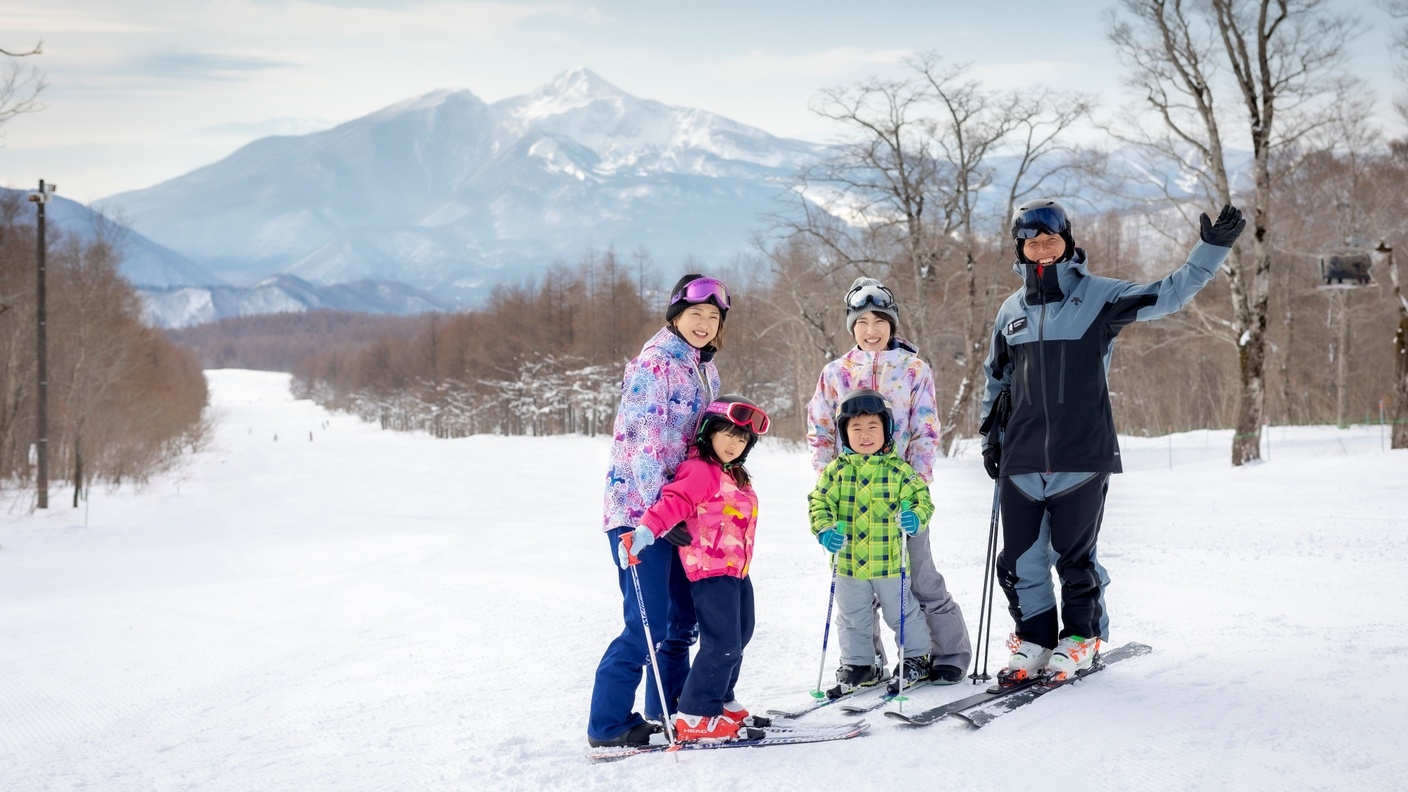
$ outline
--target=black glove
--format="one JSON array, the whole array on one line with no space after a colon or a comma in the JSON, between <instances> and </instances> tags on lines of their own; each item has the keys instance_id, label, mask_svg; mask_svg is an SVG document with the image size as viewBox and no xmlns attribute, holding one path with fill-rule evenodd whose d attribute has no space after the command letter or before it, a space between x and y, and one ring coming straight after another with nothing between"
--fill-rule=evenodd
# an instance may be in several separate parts
<instances>
[{"instance_id":1,"label":"black glove","mask_svg":"<svg viewBox=\"0 0 1408 792\"><path fill-rule=\"evenodd\" d=\"M1001 454L1001 445L991 441L982 451L984 467L988 475L994 480L999 478Z\"/></svg>"},{"instance_id":2,"label":"black glove","mask_svg":"<svg viewBox=\"0 0 1408 792\"><path fill-rule=\"evenodd\" d=\"M1202 241L1208 244L1225 247L1231 247L1246 226L1246 222L1243 218L1240 210L1229 204L1225 204L1219 214L1216 222L1211 222L1206 213L1200 214L1200 233Z\"/></svg>"},{"instance_id":3,"label":"black glove","mask_svg":"<svg viewBox=\"0 0 1408 792\"><path fill-rule=\"evenodd\" d=\"M674 546L681 547L690 545L692 541L692 537L687 527L685 522L680 522L661 537Z\"/></svg>"}]
</instances>

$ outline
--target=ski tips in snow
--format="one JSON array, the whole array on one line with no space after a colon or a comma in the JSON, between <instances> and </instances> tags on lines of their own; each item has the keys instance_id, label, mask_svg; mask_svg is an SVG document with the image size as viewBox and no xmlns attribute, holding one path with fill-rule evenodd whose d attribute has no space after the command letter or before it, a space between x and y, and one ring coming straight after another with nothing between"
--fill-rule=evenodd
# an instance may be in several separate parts
<instances>
[{"instance_id":1,"label":"ski tips in snow","mask_svg":"<svg viewBox=\"0 0 1408 792\"><path fill-rule=\"evenodd\" d=\"M751 748L833 741L850 739L865 734L869 728L868 722L862 720L819 727L773 726L758 728L748 728L746 737L740 738L713 740L700 740L626 748L593 749L587 753L587 759L594 762L613 761L643 754L677 752L731 748Z\"/></svg>"},{"instance_id":2,"label":"ski tips in snow","mask_svg":"<svg viewBox=\"0 0 1408 792\"><path fill-rule=\"evenodd\" d=\"M912 726L925 726L951 715L956 715L977 728L985 725L1001 715L1021 707L1050 691L1077 681L1113 663L1151 653L1153 649L1148 645L1132 642L1116 649L1100 654L1094 665L1071 680L1045 685L1040 677L1033 677L1008 687L993 687L969 697L913 714L885 712L885 716Z\"/></svg>"}]
</instances>

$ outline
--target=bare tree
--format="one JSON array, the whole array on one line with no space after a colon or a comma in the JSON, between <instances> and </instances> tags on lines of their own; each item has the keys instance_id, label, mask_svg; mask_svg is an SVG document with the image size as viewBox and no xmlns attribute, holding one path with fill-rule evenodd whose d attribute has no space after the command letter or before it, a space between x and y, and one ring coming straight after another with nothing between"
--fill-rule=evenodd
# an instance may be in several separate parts
<instances>
[{"instance_id":1,"label":"bare tree","mask_svg":"<svg viewBox=\"0 0 1408 792\"><path fill-rule=\"evenodd\" d=\"M1396 361L1395 383L1395 401L1393 412L1392 449L1408 448L1408 296L1402 287L1392 248L1380 241L1376 252L1384 256L1390 276L1393 295L1398 311L1398 321L1394 337L1394 349Z\"/></svg>"},{"instance_id":2,"label":"bare tree","mask_svg":"<svg viewBox=\"0 0 1408 792\"><path fill-rule=\"evenodd\" d=\"M961 373L948 414L942 423L948 452L962 433L956 432L960 416L974 404L977 380L988 338L986 318L991 314L984 294L980 293L977 266L979 252L990 235L981 234L977 195L993 183L992 156L1015 147L1017 168L1008 186L1006 207L998 221L1011 217L1018 196L1033 193L1083 161L1078 150L1061 145L1060 135L1090 112L1091 101L1083 96L1054 92L1041 85L1024 92L988 92L974 81L964 79L966 66L938 67L938 57L930 55L909 63L925 80L940 109L931 129L935 149L951 178L939 181L952 228L946 234L954 239L961 262L964 286ZM1058 160L1045 168L1048 159ZM1055 158L1063 152L1073 156Z\"/></svg>"},{"instance_id":3,"label":"bare tree","mask_svg":"<svg viewBox=\"0 0 1408 792\"><path fill-rule=\"evenodd\" d=\"M0 55L6 58L3 67L0 67L0 128L14 116L41 109L36 99L46 85L38 69L20 64L17 59L42 53L42 41L31 50L26 52L12 52L0 47Z\"/></svg>"},{"instance_id":4,"label":"bare tree","mask_svg":"<svg viewBox=\"0 0 1408 792\"><path fill-rule=\"evenodd\" d=\"M842 126L843 141L835 155L801 175L799 215L783 223L784 230L811 241L820 257L816 280L838 287L849 278L862 274L878 277L898 289L904 306L903 332L953 385L953 398L942 428L947 439L959 437L963 417L971 415L976 390L972 387L985 350L985 322L992 297L977 262L1000 251L994 233L1006 220L1015 197L1040 187L1073 162L1060 136L1089 111L1089 99L1036 86L1016 93L988 90L969 77L966 65L945 65L932 53L908 60L912 76L902 80L870 80L851 87L824 91L812 109ZM978 196L994 186L997 156L1010 156L1016 163L1015 178L998 189L1008 202L1001 219L982 212ZM817 317L802 316L803 323L820 328Z\"/></svg>"},{"instance_id":5,"label":"bare tree","mask_svg":"<svg viewBox=\"0 0 1408 792\"><path fill-rule=\"evenodd\" d=\"M1391 43L1392 52L1399 60L1397 71L1401 75L1408 71L1408 24L1400 24L1393 32ZM1408 20L1408 0L1376 0L1376 4L1396 20Z\"/></svg>"},{"instance_id":6,"label":"bare tree","mask_svg":"<svg viewBox=\"0 0 1408 792\"><path fill-rule=\"evenodd\" d=\"M1216 203L1233 202L1227 143L1231 136L1222 123L1239 104L1243 126L1234 126L1251 149L1250 236L1251 254L1235 249L1224 266L1229 277L1232 308L1231 328L1238 347L1241 391L1231 458L1235 466L1260 458L1260 440L1265 404L1267 309L1276 226L1270 213L1275 185L1272 169L1274 153L1295 146L1333 117L1331 100L1349 89L1343 70L1345 46L1360 30L1355 17L1326 11L1323 0L1122 0L1123 15L1112 15L1110 36L1130 70L1126 81L1144 95L1147 106L1162 123L1164 136L1149 136L1143 141L1168 152L1196 155L1205 194Z\"/></svg>"}]
</instances>

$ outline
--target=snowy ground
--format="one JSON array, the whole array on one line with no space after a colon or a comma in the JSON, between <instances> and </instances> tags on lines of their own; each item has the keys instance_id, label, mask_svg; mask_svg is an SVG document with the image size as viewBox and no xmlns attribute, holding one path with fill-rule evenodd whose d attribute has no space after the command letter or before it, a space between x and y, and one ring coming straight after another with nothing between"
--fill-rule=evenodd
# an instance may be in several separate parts
<instances>
[{"instance_id":1,"label":"snowy ground","mask_svg":"<svg viewBox=\"0 0 1408 792\"><path fill-rule=\"evenodd\" d=\"M1379 428L1270 430L1270 461L1232 470L1226 431L1125 441L1127 473L1113 481L1100 551L1114 581L1108 593L1114 642L1145 641L1156 653L1118 666L978 731L952 721L913 731L876 716L871 735L843 743L641 757L598 766L583 760L586 709L595 663L617 629L620 605L608 548L597 528L606 445L601 438L472 438L448 442L385 431L289 398L283 374L210 371L218 429L212 448L143 490L94 494L90 508L70 509L59 492L49 513L28 515L19 503L0 514L0 787L6 790L609 789L1025 789L1092 783L1110 789L1387 789L1408 787L1408 643L1404 571L1408 556L1408 451L1386 451ZM806 531L804 497L813 479L804 454L763 444L751 464L764 510L754 571L760 627L747 656L739 695L754 708L801 703L815 682L827 591L825 557ZM935 558L975 629L992 488L975 457L941 461L936 488ZM965 686L917 692L910 708L969 694ZM1008 626L1000 611L993 656Z\"/></svg>"}]
</instances>

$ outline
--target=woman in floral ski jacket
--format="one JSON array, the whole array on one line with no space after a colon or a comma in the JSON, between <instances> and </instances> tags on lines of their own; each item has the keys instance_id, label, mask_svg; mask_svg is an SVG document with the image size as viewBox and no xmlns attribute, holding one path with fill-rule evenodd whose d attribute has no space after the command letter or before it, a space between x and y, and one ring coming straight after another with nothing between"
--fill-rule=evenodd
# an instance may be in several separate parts
<instances>
[{"instance_id":1,"label":"woman in floral ski jacket","mask_svg":"<svg viewBox=\"0 0 1408 792\"><path fill-rule=\"evenodd\" d=\"M729 308L729 295L721 281L689 273L674 286L666 312L666 324L625 367L620 406L615 419L610 467L606 478L603 525L614 567L620 537L632 533L686 457L703 411L718 394L721 381L712 358L721 345L722 326ZM596 672L587 732L591 746L630 746L647 744L668 711L674 711L689 670L689 649L695 639L695 615L687 580L669 534L667 540L641 550L635 570L639 579L640 601L629 571L618 569L618 582L623 598L624 629L607 648ZM663 706L652 675L647 675L646 716L634 711L636 695L647 660L647 643L641 618L642 603L656 643L667 708Z\"/></svg>"}]
</instances>

